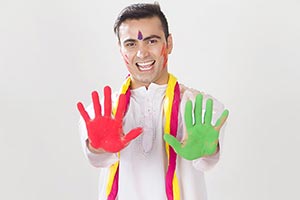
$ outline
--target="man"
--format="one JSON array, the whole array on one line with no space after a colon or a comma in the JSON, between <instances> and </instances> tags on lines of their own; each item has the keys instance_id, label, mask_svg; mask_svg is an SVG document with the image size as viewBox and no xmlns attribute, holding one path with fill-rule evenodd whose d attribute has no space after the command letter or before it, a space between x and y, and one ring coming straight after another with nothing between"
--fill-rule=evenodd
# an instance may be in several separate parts
<instances>
[{"instance_id":1,"label":"man","mask_svg":"<svg viewBox=\"0 0 300 200\"><path fill-rule=\"evenodd\" d=\"M92 165L100 168L100 184L99 199L120 200L175 200L179 199L190 200L202 200L206 199L205 185L203 172L215 165L219 158L221 146L219 140L220 131L228 116L228 111L223 109L223 105L211 97L178 83L175 77L168 72L168 56L171 52L173 47L172 37L169 33L167 21L158 4L135 4L125 8L120 14L116 21L114 30L118 38L120 50L130 75L123 84L119 93L119 98L112 103L111 96L111 90L107 85L104 89L104 105L100 106L98 92L92 92L93 105L86 110L81 102L77 105L82 117L80 127L84 151Z\"/></svg>"}]
</instances>

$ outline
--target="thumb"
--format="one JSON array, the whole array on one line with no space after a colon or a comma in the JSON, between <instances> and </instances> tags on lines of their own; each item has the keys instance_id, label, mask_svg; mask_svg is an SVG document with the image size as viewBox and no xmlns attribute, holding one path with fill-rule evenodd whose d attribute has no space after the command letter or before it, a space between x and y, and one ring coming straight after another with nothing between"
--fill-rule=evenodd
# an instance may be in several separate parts
<instances>
[{"instance_id":1,"label":"thumb","mask_svg":"<svg viewBox=\"0 0 300 200\"><path fill-rule=\"evenodd\" d=\"M169 134L164 134L164 139L169 145L173 147L174 150L178 153L181 149L181 143L173 136Z\"/></svg>"},{"instance_id":2,"label":"thumb","mask_svg":"<svg viewBox=\"0 0 300 200\"><path fill-rule=\"evenodd\" d=\"M123 142L125 145L131 141L132 140L139 136L143 131L144 130L140 127L133 129L123 137Z\"/></svg>"}]
</instances>

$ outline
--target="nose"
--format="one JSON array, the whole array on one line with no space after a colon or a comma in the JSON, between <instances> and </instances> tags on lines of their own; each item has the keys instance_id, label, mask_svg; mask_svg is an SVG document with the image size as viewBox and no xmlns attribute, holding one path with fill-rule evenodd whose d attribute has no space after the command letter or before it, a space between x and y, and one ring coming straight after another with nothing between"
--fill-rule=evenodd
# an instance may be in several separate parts
<instances>
[{"instance_id":1,"label":"nose","mask_svg":"<svg viewBox=\"0 0 300 200\"><path fill-rule=\"evenodd\" d=\"M143 46L145 45L140 45L137 52L137 57L142 58L142 59L147 57L149 55L149 51L148 51L147 47Z\"/></svg>"}]
</instances>

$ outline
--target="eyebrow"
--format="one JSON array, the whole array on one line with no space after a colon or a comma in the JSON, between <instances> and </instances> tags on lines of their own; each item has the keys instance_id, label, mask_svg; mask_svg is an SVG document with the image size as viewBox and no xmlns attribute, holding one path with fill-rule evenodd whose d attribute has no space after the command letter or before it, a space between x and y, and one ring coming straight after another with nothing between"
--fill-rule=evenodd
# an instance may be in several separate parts
<instances>
[{"instance_id":1,"label":"eyebrow","mask_svg":"<svg viewBox=\"0 0 300 200\"><path fill-rule=\"evenodd\" d=\"M126 39L124 42L123 40L123 44L130 42L136 42L138 40L132 39Z\"/></svg>"},{"instance_id":2,"label":"eyebrow","mask_svg":"<svg viewBox=\"0 0 300 200\"><path fill-rule=\"evenodd\" d=\"M154 38L161 39L161 37L157 35L150 35L150 36L143 38L142 42L143 41L146 41ZM122 43L124 44L130 42L135 42L138 40L136 39L127 39Z\"/></svg>"},{"instance_id":3,"label":"eyebrow","mask_svg":"<svg viewBox=\"0 0 300 200\"><path fill-rule=\"evenodd\" d=\"M149 36L144 38L143 41L149 40L154 38L161 39L161 37L157 35L151 35Z\"/></svg>"}]
</instances>

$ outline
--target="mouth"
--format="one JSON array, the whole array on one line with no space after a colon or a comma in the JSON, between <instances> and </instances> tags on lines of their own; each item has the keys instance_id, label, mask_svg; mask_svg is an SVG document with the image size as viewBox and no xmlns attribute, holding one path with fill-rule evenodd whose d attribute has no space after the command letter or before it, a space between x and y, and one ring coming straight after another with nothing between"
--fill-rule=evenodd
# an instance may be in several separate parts
<instances>
[{"instance_id":1,"label":"mouth","mask_svg":"<svg viewBox=\"0 0 300 200\"><path fill-rule=\"evenodd\" d=\"M151 60L153 61L141 62L137 62L136 65L140 71L148 71L152 69L154 64L155 64L155 60Z\"/></svg>"}]
</instances>

